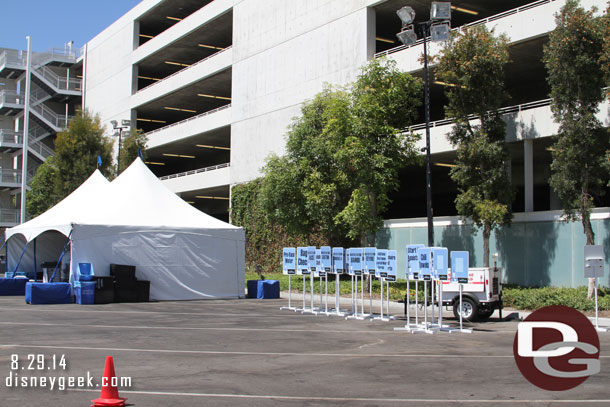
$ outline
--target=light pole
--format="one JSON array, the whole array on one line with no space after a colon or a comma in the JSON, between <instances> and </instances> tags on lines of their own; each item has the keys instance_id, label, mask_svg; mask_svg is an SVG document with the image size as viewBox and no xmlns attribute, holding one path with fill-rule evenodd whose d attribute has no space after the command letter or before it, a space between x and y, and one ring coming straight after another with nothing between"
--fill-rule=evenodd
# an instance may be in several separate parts
<instances>
[{"instance_id":1,"label":"light pole","mask_svg":"<svg viewBox=\"0 0 610 407\"><path fill-rule=\"evenodd\" d=\"M432 41L440 41L449 39L451 11L451 6L450 2L432 2L430 12L430 20L423 22L414 22L415 12L413 8L409 6L405 6L398 10L397 14L402 23L402 31L397 34L398 39L405 45L409 45L417 42L417 34L416 29L423 38L424 58L424 102L425 118L426 140L426 190L427 212L428 242L428 247L434 247L433 213L432 204L431 171L430 128L430 104L428 63L427 38L430 34Z\"/></svg>"},{"instance_id":2,"label":"light pole","mask_svg":"<svg viewBox=\"0 0 610 407\"><path fill-rule=\"evenodd\" d=\"M115 130L115 134L113 135L117 136L118 135L119 140L117 160L117 177L119 176L120 172L120 156L122 143L122 139L121 138L123 129L129 129L131 124L130 120L122 120L121 122L121 126L119 126L117 121L112 119L111 123L113 127L113 130Z\"/></svg>"}]
</instances>

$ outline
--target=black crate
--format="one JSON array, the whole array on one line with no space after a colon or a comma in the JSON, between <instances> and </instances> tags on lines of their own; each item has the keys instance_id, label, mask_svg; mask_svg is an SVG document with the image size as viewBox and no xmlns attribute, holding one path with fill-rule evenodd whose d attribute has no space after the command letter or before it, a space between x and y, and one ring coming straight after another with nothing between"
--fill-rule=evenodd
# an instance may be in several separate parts
<instances>
[{"instance_id":1,"label":"black crate","mask_svg":"<svg viewBox=\"0 0 610 407\"><path fill-rule=\"evenodd\" d=\"M114 301L114 290L104 290L98 291L96 288L94 300L95 304L106 304L113 303Z\"/></svg>"},{"instance_id":2,"label":"black crate","mask_svg":"<svg viewBox=\"0 0 610 407\"><path fill-rule=\"evenodd\" d=\"M126 265L110 264L110 275L114 276L118 279L124 279L122 278L131 279L135 279L136 270L136 266Z\"/></svg>"},{"instance_id":3,"label":"black crate","mask_svg":"<svg viewBox=\"0 0 610 407\"><path fill-rule=\"evenodd\" d=\"M137 292L134 290L123 290L115 288L114 293L114 302L120 303L127 302L137 302L138 298Z\"/></svg>"},{"instance_id":4,"label":"black crate","mask_svg":"<svg viewBox=\"0 0 610 407\"><path fill-rule=\"evenodd\" d=\"M137 280L136 284L137 300L139 302L149 302L150 294L150 281L142 280Z\"/></svg>"},{"instance_id":5,"label":"black crate","mask_svg":"<svg viewBox=\"0 0 610 407\"><path fill-rule=\"evenodd\" d=\"M116 277L114 280L114 289L116 290L127 291L135 291L136 289L136 281L138 281L134 278L130 278L124 277L120 278Z\"/></svg>"},{"instance_id":6,"label":"black crate","mask_svg":"<svg viewBox=\"0 0 610 407\"><path fill-rule=\"evenodd\" d=\"M94 276L92 280L96 282L96 288L95 286L96 293L102 291L114 291L114 277L112 276Z\"/></svg>"}]
</instances>

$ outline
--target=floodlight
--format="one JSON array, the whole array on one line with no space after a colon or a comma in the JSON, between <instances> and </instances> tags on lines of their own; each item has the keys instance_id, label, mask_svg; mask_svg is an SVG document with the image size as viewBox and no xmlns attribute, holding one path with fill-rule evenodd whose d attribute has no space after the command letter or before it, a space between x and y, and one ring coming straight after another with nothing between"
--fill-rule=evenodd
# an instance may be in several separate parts
<instances>
[{"instance_id":1,"label":"floodlight","mask_svg":"<svg viewBox=\"0 0 610 407\"><path fill-rule=\"evenodd\" d=\"M398 16L402 22L403 26L405 26L411 24L414 20L415 16L415 12L413 8L409 6L405 6L401 8L396 12Z\"/></svg>"},{"instance_id":2,"label":"floodlight","mask_svg":"<svg viewBox=\"0 0 610 407\"><path fill-rule=\"evenodd\" d=\"M435 24L430 27L430 33L432 41L445 41L449 39L450 33L450 22L445 22L443 23Z\"/></svg>"},{"instance_id":3,"label":"floodlight","mask_svg":"<svg viewBox=\"0 0 610 407\"><path fill-rule=\"evenodd\" d=\"M415 43L417 40L417 36L413 28L413 26L409 26L404 30L397 34L397 38L405 45L409 45Z\"/></svg>"},{"instance_id":4,"label":"floodlight","mask_svg":"<svg viewBox=\"0 0 610 407\"><path fill-rule=\"evenodd\" d=\"M434 0L431 4L430 15L430 20L449 20L451 17L451 2L434 2Z\"/></svg>"},{"instance_id":5,"label":"floodlight","mask_svg":"<svg viewBox=\"0 0 610 407\"><path fill-rule=\"evenodd\" d=\"M131 126L131 121L129 120L123 119L122 122L122 126L127 126L127 127Z\"/></svg>"},{"instance_id":6,"label":"floodlight","mask_svg":"<svg viewBox=\"0 0 610 407\"><path fill-rule=\"evenodd\" d=\"M118 124L119 123L115 120L111 120L110 122L113 127L113 129L116 129Z\"/></svg>"}]
</instances>

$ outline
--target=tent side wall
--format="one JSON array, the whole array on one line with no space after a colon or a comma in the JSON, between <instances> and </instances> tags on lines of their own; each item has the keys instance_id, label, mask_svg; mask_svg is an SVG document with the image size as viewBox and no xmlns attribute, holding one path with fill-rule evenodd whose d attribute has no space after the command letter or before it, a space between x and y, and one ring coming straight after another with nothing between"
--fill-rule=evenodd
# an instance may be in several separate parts
<instances>
[{"instance_id":1,"label":"tent side wall","mask_svg":"<svg viewBox=\"0 0 610 407\"><path fill-rule=\"evenodd\" d=\"M241 229L196 229L148 228L129 226L74 225L72 237L72 273L76 273L78 263L85 262L93 264L95 276L109 275L109 265L113 263L135 265L137 279L151 281L150 296L152 300L181 300L243 297L245 281L245 232Z\"/></svg>"},{"instance_id":2,"label":"tent side wall","mask_svg":"<svg viewBox=\"0 0 610 407\"><path fill-rule=\"evenodd\" d=\"M65 235L55 230L50 230L39 235L35 239L31 239L29 244L20 262L19 260L26 244L24 236L20 234L15 234L9 237L7 244L7 271L14 271L18 262L19 264L17 271L23 271L33 277L34 270L40 271L41 264L47 262L57 262L67 239ZM36 268L34 265L34 258L36 261ZM68 255L65 260L69 259Z\"/></svg>"}]
</instances>

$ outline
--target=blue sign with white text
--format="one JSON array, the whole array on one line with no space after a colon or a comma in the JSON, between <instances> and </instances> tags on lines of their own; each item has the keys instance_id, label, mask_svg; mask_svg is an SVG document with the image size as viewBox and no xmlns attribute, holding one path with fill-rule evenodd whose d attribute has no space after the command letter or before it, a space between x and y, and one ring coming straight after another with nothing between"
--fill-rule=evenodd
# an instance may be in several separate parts
<instances>
[{"instance_id":1,"label":"blue sign with white text","mask_svg":"<svg viewBox=\"0 0 610 407\"><path fill-rule=\"evenodd\" d=\"M433 257L433 253L431 249L432 248L424 247L422 248L418 248L417 250L419 262L419 267L422 280L429 281L431 280L432 267Z\"/></svg>"},{"instance_id":2,"label":"blue sign with white text","mask_svg":"<svg viewBox=\"0 0 610 407\"><path fill-rule=\"evenodd\" d=\"M387 272L387 258L388 250L384 249L377 249L376 256L376 260L375 277L380 278L386 278L388 273Z\"/></svg>"},{"instance_id":3,"label":"blue sign with white text","mask_svg":"<svg viewBox=\"0 0 610 407\"><path fill-rule=\"evenodd\" d=\"M409 278L409 279L413 279L417 280L419 277L420 268L419 267L419 260L417 252L418 249L426 246L422 244L413 244L406 246L406 272Z\"/></svg>"},{"instance_id":4,"label":"blue sign with white text","mask_svg":"<svg viewBox=\"0 0 610 407\"><path fill-rule=\"evenodd\" d=\"M464 284L468 283L469 265L469 251L453 251L450 253L451 259L451 281L460 283Z\"/></svg>"},{"instance_id":5,"label":"blue sign with white text","mask_svg":"<svg viewBox=\"0 0 610 407\"><path fill-rule=\"evenodd\" d=\"M350 269L354 275L358 276L362 275L363 265L363 248L351 248L350 253Z\"/></svg>"},{"instance_id":6,"label":"blue sign with white text","mask_svg":"<svg viewBox=\"0 0 610 407\"><path fill-rule=\"evenodd\" d=\"M298 247L297 250L297 274L300 275L309 274L308 269L309 271L309 265L308 248L306 247Z\"/></svg>"},{"instance_id":7,"label":"blue sign with white text","mask_svg":"<svg viewBox=\"0 0 610 407\"><path fill-rule=\"evenodd\" d=\"M296 248L283 248L283 274L292 275L296 273Z\"/></svg>"},{"instance_id":8,"label":"blue sign with white text","mask_svg":"<svg viewBox=\"0 0 610 407\"><path fill-rule=\"evenodd\" d=\"M342 248L336 247L332 249L332 259L333 263L332 272L336 274L342 274L344 271L344 266L345 262L344 257L344 249Z\"/></svg>"},{"instance_id":9,"label":"blue sign with white text","mask_svg":"<svg viewBox=\"0 0 610 407\"><path fill-rule=\"evenodd\" d=\"M324 274L323 276L331 272L331 265L332 261L331 256L331 248L328 246L323 246L320 248L321 256L321 262L322 270Z\"/></svg>"},{"instance_id":10,"label":"blue sign with white text","mask_svg":"<svg viewBox=\"0 0 610 407\"><path fill-rule=\"evenodd\" d=\"M368 247L363 249L364 255L364 270L366 274L374 274L375 272L375 267L376 253L377 249L373 247Z\"/></svg>"},{"instance_id":11,"label":"blue sign with white text","mask_svg":"<svg viewBox=\"0 0 610 407\"><path fill-rule=\"evenodd\" d=\"M387 281L391 282L396 281L397 265L397 251L395 250L388 250L387 255L387 272L386 281Z\"/></svg>"},{"instance_id":12,"label":"blue sign with white text","mask_svg":"<svg viewBox=\"0 0 610 407\"><path fill-rule=\"evenodd\" d=\"M316 247L310 247L312 246L308 247L308 256L309 271L314 273L317 269L316 260Z\"/></svg>"},{"instance_id":13,"label":"blue sign with white text","mask_svg":"<svg viewBox=\"0 0 610 407\"><path fill-rule=\"evenodd\" d=\"M434 254L433 260L434 273L434 277L439 280L444 281L448 281L448 252L447 248L441 247L433 247L432 250Z\"/></svg>"}]
</instances>

